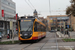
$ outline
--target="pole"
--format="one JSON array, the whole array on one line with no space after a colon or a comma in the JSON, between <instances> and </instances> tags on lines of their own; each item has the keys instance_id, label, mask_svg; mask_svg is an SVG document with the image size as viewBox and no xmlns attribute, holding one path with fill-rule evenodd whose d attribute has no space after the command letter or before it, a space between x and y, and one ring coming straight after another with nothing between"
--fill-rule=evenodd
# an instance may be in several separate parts
<instances>
[{"instance_id":1,"label":"pole","mask_svg":"<svg viewBox=\"0 0 75 50\"><path fill-rule=\"evenodd\" d=\"M56 18L56 32L58 27L57 20L57 16Z\"/></svg>"},{"instance_id":2,"label":"pole","mask_svg":"<svg viewBox=\"0 0 75 50\"><path fill-rule=\"evenodd\" d=\"M49 10L51 16L51 9L50 4L50 0L49 1Z\"/></svg>"},{"instance_id":3,"label":"pole","mask_svg":"<svg viewBox=\"0 0 75 50\"><path fill-rule=\"evenodd\" d=\"M16 15L17 19L16 17L17 27L17 34L19 32L18 29L18 12Z\"/></svg>"},{"instance_id":4,"label":"pole","mask_svg":"<svg viewBox=\"0 0 75 50\"><path fill-rule=\"evenodd\" d=\"M13 26L13 21L10 21L10 28L12 31L12 43L14 43L14 37Z\"/></svg>"},{"instance_id":5,"label":"pole","mask_svg":"<svg viewBox=\"0 0 75 50\"><path fill-rule=\"evenodd\" d=\"M61 30L61 17L60 19L60 32Z\"/></svg>"},{"instance_id":6,"label":"pole","mask_svg":"<svg viewBox=\"0 0 75 50\"><path fill-rule=\"evenodd\" d=\"M12 43L14 43L14 33L13 26L12 27L12 36L13 34L12 39ZM13 25L13 21L12 24Z\"/></svg>"},{"instance_id":7,"label":"pole","mask_svg":"<svg viewBox=\"0 0 75 50\"><path fill-rule=\"evenodd\" d=\"M71 14L70 16L70 29L71 27Z\"/></svg>"},{"instance_id":8,"label":"pole","mask_svg":"<svg viewBox=\"0 0 75 50\"><path fill-rule=\"evenodd\" d=\"M70 27L71 25L71 15L70 17Z\"/></svg>"},{"instance_id":9,"label":"pole","mask_svg":"<svg viewBox=\"0 0 75 50\"><path fill-rule=\"evenodd\" d=\"M13 21L10 21L10 27L12 38L12 43L14 43L14 37L13 26Z\"/></svg>"},{"instance_id":10,"label":"pole","mask_svg":"<svg viewBox=\"0 0 75 50\"><path fill-rule=\"evenodd\" d=\"M4 15L4 22L5 20L5 13Z\"/></svg>"}]
</instances>

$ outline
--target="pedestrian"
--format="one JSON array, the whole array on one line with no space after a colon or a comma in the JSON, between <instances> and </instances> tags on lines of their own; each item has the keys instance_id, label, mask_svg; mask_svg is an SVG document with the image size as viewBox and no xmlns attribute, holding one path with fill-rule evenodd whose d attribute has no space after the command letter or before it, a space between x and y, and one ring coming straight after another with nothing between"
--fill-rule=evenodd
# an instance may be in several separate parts
<instances>
[{"instance_id":1,"label":"pedestrian","mask_svg":"<svg viewBox=\"0 0 75 50\"><path fill-rule=\"evenodd\" d=\"M70 34L67 28L65 31L65 35L69 35L67 36L70 37Z\"/></svg>"},{"instance_id":2,"label":"pedestrian","mask_svg":"<svg viewBox=\"0 0 75 50\"><path fill-rule=\"evenodd\" d=\"M61 30L61 31L63 35L63 27Z\"/></svg>"},{"instance_id":3,"label":"pedestrian","mask_svg":"<svg viewBox=\"0 0 75 50\"><path fill-rule=\"evenodd\" d=\"M10 35L8 33L7 38L8 39L10 39Z\"/></svg>"},{"instance_id":4,"label":"pedestrian","mask_svg":"<svg viewBox=\"0 0 75 50\"><path fill-rule=\"evenodd\" d=\"M70 34L68 30L67 29L67 34L70 38Z\"/></svg>"}]
</instances>

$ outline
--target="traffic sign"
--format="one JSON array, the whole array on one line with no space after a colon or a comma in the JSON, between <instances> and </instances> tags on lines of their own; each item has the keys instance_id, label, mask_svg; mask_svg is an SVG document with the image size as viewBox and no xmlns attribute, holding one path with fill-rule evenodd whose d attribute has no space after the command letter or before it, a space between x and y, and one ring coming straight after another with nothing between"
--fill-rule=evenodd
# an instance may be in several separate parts
<instances>
[{"instance_id":1,"label":"traffic sign","mask_svg":"<svg viewBox=\"0 0 75 50\"><path fill-rule=\"evenodd\" d=\"M69 28L69 25L67 25L67 28Z\"/></svg>"}]
</instances>

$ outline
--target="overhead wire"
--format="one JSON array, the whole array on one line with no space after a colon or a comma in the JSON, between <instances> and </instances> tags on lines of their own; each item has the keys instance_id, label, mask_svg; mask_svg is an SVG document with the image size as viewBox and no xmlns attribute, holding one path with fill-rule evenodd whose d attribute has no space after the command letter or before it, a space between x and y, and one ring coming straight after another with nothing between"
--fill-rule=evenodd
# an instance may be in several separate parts
<instances>
[{"instance_id":1,"label":"overhead wire","mask_svg":"<svg viewBox=\"0 0 75 50\"><path fill-rule=\"evenodd\" d=\"M33 8L35 10L36 10L32 3L31 4L30 0L28 0L30 4Z\"/></svg>"},{"instance_id":2,"label":"overhead wire","mask_svg":"<svg viewBox=\"0 0 75 50\"><path fill-rule=\"evenodd\" d=\"M25 1L29 6L32 10L34 10L29 3L25 0Z\"/></svg>"},{"instance_id":3,"label":"overhead wire","mask_svg":"<svg viewBox=\"0 0 75 50\"><path fill-rule=\"evenodd\" d=\"M25 0L25 1L34 12L35 8L34 5L29 1L31 0ZM27 3L27 1L28 1L28 2Z\"/></svg>"},{"instance_id":4,"label":"overhead wire","mask_svg":"<svg viewBox=\"0 0 75 50\"><path fill-rule=\"evenodd\" d=\"M31 2L29 1L31 0L28 0L30 4L31 4L34 9L35 9L35 8Z\"/></svg>"}]
</instances>

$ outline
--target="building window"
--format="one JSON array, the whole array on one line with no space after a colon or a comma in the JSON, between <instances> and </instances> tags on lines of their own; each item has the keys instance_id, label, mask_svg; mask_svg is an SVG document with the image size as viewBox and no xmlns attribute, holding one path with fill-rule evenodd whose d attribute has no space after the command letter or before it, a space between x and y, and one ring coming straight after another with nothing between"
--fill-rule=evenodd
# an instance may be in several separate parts
<instances>
[{"instance_id":1,"label":"building window","mask_svg":"<svg viewBox=\"0 0 75 50\"><path fill-rule=\"evenodd\" d=\"M5 14L5 17L14 17L14 16L7 14Z\"/></svg>"},{"instance_id":2,"label":"building window","mask_svg":"<svg viewBox=\"0 0 75 50\"><path fill-rule=\"evenodd\" d=\"M60 20L57 20L57 22L60 22Z\"/></svg>"},{"instance_id":3,"label":"building window","mask_svg":"<svg viewBox=\"0 0 75 50\"><path fill-rule=\"evenodd\" d=\"M50 24L53 25L57 25L54 23Z\"/></svg>"},{"instance_id":4,"label":"building window","mask_svg":"<svg viewBox=\"0 0 75 50\"><path fill-rule=\"evenodd\" d=\"M16 13L15 10L10 9L6 7L3 6L0 8L7 12L14 14Z\"/></svg>"},{"instance_id":5,"label":"building window","mask_svg":"<svg viewBox=\"0 0 75 50\"><path fill-rule=\"evenodd\" d=\"M64 25L64 23L58 23L58 25Z\"/></svg>"},{"instance_id":6,"label":"building window","mask_svg":"<svg viewBox=\"0 0 75 50\"><path fill-rule=\"evenodd\" d=\"M0 22L0 28L3 28L3 22Z\"/></svg>"},{"instance_id":7,"label":"building window","mask_svg":"<svg viewBox=\"0 0 75 50\"><path fill-rule=\"evenodd\" d=\"M13 8L15 8L15 4L13 3L11 3L6 0L1 0L2 4L4 4Z\"/></svg>"},{"instance_id":8,"label":"building window","mask_svg":"<svg viewBox=\"0 0 75 50\"><path fill-rule=\"evenodd\" d=\"M54 23L56 20L53 20Z\"/></svg>"}]
</instances>

